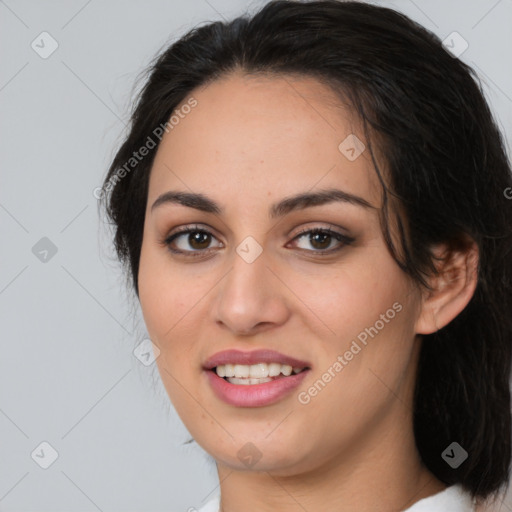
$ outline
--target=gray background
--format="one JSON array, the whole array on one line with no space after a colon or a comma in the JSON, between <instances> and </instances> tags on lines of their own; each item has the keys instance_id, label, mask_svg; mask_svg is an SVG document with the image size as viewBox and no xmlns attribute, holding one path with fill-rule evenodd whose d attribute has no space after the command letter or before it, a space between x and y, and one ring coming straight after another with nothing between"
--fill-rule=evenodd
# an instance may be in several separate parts
<instances>
[{"instance_id":1,"label":"gray background","mask_svg":"<svg viewBox=\"0 0 512 512\"><path fill-rule=\"evenodd\" d=\"M146 336L137 306L130 298L110 245L108 231L99 219L93 190L98 187L124 130L136 77L161 47L201 22L227 18L259 8L265 1L223 0L151 1L91 0L55 1L0 0L0 29L2 64L0 71L0 150L2 157L0 199L1 250L0 255L0 310L2 354L0 361L0 511L177 511L200 506L218 486L213 464L195 443L183 446L188 434L170 405L154 364L146 367L131 352ZM486 82L486 92L509 144L512 133L512 30L512 0L432 1L399 0L379 2L404 12L443 38L457 30L470 45L461 58L475 67ZM60 45L52 55L44 60L30 45L46 30ZM39 445L45 440L59 453L56 461L46 470L37 465L49 461L50 451ZM58 251L44 254L48 241L38 242L46 236ZM512 510L506 502L501 510Z\"/></svg>"}]
</instances>

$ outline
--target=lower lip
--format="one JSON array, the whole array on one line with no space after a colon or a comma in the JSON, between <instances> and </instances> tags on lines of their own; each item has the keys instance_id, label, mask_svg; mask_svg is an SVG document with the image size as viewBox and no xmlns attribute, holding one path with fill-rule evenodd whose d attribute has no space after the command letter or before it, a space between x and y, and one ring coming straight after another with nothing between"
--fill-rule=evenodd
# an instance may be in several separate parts
<instances>
[{"instance_id":1,"label":"lower lip","mask_svg":"<svg viewBox=\"0 0 512 512\"><path fill-rule=\"evenodd\" d=\"M293 390L298 387L309 371L305 370L297 374L293 374L287 377L282 377L266 383L251 385L240 385L232 384L220 377L213 371L206 371L211 387L218 398L231 405L239 407L259 407L272 404L280 400L287 395Z\"/></svg>"}]
</instances>

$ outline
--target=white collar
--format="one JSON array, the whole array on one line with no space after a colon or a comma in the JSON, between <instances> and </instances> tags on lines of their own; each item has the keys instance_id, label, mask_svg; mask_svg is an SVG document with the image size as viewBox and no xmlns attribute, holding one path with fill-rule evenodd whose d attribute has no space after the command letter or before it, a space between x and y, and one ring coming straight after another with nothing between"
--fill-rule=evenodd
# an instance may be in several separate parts
<instances>
[{"instance_id":1,"label":"white collar","mask_svg":"<svg viewBox=\"0 0 512 512\"><path fill-rule=\"evenodd\" d=\"M449 487L438 493L418 501L409 508L403 512L475 512L475 506L471 496L461 487L463 486L457 484Z\"/></svg>"},{"instance_id":2,"label":"white collar","mask_svg":"<svg viewBox=\"0 0 512 512\"><path fill-rule=\"evenodd\" d=\"M474 512L475 508L473 501L468 493L459 485L453 485L434 495L421 499L403 512ZM201 507L197 512L219 512L220 504L220 494L217 494Z\"/></svg>"}]
</instances>

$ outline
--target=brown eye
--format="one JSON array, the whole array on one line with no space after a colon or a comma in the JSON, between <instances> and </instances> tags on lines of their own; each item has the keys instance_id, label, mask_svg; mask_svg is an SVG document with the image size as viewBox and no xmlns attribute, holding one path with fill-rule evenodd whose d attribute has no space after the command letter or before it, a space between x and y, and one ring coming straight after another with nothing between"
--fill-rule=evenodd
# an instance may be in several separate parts
<instances>
[{"instance_id":1,"label":"brown eye","mask_svg":"<svg viewBox=\"0 0 512 512\"><path fill-rule=\"evenodd\" d=\"M174 253L187 254L193 256L199 255L208 252L212 243L216 238L209 231L202 229L190 229L182 229L166 238L164 243L170 251ZM221 247L220 243L217 247Z\"/></svg>"},{"instance_id":2,"label":"brown eye","mask_svg":"<svg viewBox=\"0 0 512 512\"><path fill-rule=\"evenodd\" d=\"M309 235L310 241L310 242L315 248L320 249L327 249L329 246L332 238L331 235L324 233L313 233Z\"/></svg>"},{"instance_id":3,"label":"brown eye","mask_svg":"<svg viewBox=\"0 0 512 512\"><path fill-rule=\"evenodd\" d=\"M310 252L319 254L335 252L343 248L343 246L348 245L354 241L355 239L329 229L315 228L316 229L305 230L300 233L294 239L298 248L306 250ZM305 242L300 241L305 239Z\"/></svg>"},{"instance_id":4,"label":"brown eye","mask_svg":"<svg viewBox=\"0 0 512 512\"><path fill-rule=\"evenodd\" d=\"M211 235L205 232L195 231L197 232L190 232L188 236L188 244L195 249L206 249L210 245L211 241Z\"/></svg>"}]
</instances>

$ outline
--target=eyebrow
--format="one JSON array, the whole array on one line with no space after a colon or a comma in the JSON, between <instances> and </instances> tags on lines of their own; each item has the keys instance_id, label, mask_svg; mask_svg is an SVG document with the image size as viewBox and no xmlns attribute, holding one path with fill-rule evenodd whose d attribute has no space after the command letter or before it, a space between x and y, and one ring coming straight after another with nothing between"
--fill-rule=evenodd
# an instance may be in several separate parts
<instances>
[{"instance_id":1,"label":"eyebrow","mask_svg":"<svg viewBox=\"0 0 512 512\"><path fill-rule=\"evenodd\" d=\"M272 205L270 208L269 214L271 219L283 216L293 211L335 202L347 203L369 209L375 209L375 207L366 200L356 195L337 189L327 189L322 191L301 193L284 199ZM212 199L200 193L192 193L172 190L162 194L156 199L151 208L151 211L164 204L172 203L199 210L207 213L222 214L225 210Z\"/></svg>"}]
</instances>

